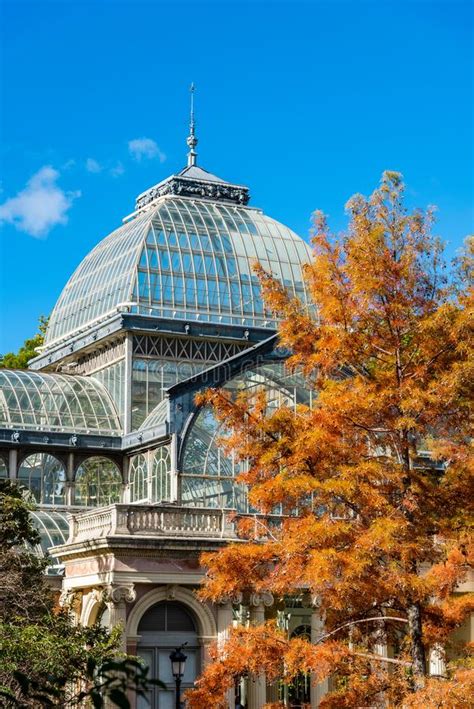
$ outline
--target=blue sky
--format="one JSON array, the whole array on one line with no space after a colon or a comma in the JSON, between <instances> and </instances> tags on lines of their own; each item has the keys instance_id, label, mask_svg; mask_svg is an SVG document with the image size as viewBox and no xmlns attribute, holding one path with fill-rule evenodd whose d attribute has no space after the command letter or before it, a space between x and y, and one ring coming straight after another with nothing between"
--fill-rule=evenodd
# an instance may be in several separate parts
<instances>
[{"instance_id":1,"label":"blue sky","mask_svg":"<svg viewBox=\"0 0 474 709\"><path fill-rule=\"evenodd\" d=\"M414 206L438 205L438 230L452 254L473 227L473 3L454 0L400 0L266 1L163 2L148 0L44 1L2 0L2 48L0 240L0 353L13 349L34 332L39 314L48 314L73 270L91 248L133 210L135 195L185 165L189 83L195 81L200 165L224 178L251 186L252 203L307 237L312 210L324 209L336 231L345 225L343 205L353 192L371 192L385 168L404 172L409 203Z\"/></svg>"}]
</instances>

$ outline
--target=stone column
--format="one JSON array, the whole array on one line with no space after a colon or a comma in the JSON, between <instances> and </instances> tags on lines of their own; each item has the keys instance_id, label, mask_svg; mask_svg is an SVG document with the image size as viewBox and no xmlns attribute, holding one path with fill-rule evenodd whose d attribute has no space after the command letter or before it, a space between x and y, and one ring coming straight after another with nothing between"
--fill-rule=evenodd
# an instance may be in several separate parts
<instances>
[{"instance_id":1,"label":"stone column","mask_svg":"<svg viewBox=\"0 0 474 709\"><path fill-rule=\"evenodd\" d=\"M377 623L377 628L375 636L375 642L373 648L373 652L377 655L382 658L388 658L388 649L386 631L384 620ZM381 664L385 670L387 666L387 663L381 663Z\"/></svg>"},{"instance_id":2,"label":"stone column","mask_svg":"<svg viewBox=\"0 0 474 709\"><path fill-rule=\"evenodd\" d=\"M110 584L103 590L102 599L106 604L109 611L109 629L111 630L118 625L122 626L121 651L126 652L127 639L126 636L126 603L132 603L136 597L136 593L133 584L125 585Z\"/></svg>"},{"instance_id":3,"label":"stone column","mask_svg":"<svg viewBox=\"0 0 474 709\"><path fill-rule=\"evenodd\" d=\"M181 499L181 492L179 484L179 475L177 467L178 459L178 443L177 434L173 433L171 437L170 448L170 456L171 460L170 473L170 501L179 503Z\"/></svg>"},{"instance_id":4,"label":"stone column","mask_svg":"<svg viewBox=\"0 0 474 709\"><path fill-rule=\"evenodd\" d=\"M121 496L119 501L122 503L130 503L130 496L129 475L130 459L124 456L122 463L122 477Z\"/></svg>"},{"instance_id":5,"label":"stone column","mask_svg":"<svg viewBox=\"0 0 474 709\"><path fill-rule=\"evenodd\" d=\"M219 604L217 608L217 624L218 638L217 640L219 649L222 650L229 635L231 627L232 629L233 616L232 605L229 601L224 603ZM228 709L234 709L235 705L235 691L233 685L232 688L228 690L226 698Z\"/></svg>"},{"instance_id":6,"label":"stone column","mask_svg":"<svg viewBox=\"0 0 474 709\"><path fill-rule=\"evenodd\" d=\"M446 677L446 673L445 654L441 644L437 644L430 649L429 660L429 672L431 676Z\"/></svg>"},{"instance_id":7,"label":"stone column","mask_svg":"<svg viewBox=\"0 0 474 709\"><path fill-rule=\"evenodd\" d=\"M14 448L9 451L8 472L10 480L16 480L17 476L18 453L17 449Z\"/></svg>"},{"instance_id":8,"label":"stone column","mask_svg":"<svg viewBox=\"0 0 474 709\"><path fill-rule=\"evenodd\" d=\"M316 605L312 607L311 618L311 642L316 643L324 633L324 622L319 611L319 609ZM311 688L311 708L315 709L319 706L322 699L328 691L328 679L316 684L313 677Z\"/></svg>"},{"instance_id":9,"label":"stone column","mask_svg":"<svg viewBox=\"0 0 474 709\"><path fill-rule=\"evenodd\" d=\"M261 709L266 702L266 683L265 674L262 673L257 676L253 675L249 677L248 688L248 709ZM252 594L250 598L250 625L262 625L265 621L265 606L270 606L273 602L273 598L271 594L267 593L261 594Z\"/></svg>"}]
</instances>

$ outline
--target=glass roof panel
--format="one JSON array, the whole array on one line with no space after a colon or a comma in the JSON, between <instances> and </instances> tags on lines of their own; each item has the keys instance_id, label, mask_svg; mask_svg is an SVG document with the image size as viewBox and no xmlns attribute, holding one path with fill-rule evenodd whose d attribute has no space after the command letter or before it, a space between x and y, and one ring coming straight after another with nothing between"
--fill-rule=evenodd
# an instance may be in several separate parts
<instances>
[{"instance_id":1,"label":"glass roof panel","mask_svg":"<svg viewBox=\"0 0 474 709\"><path fill-rule=\"evenodd\" d=\"M118 305L130 302L134 281L133 275L138 255L146 237L150 215L146 212L117 229L98 244L83 260L71 277L62 292L51 315L45 340L46 345L55 341L116 309Z\"/></svg>"},{"instance_id":2,"label":"glass roof panel","mask_svg":"<svg viewBox=\"0 0 474 709\"><path fill-rule=\"evenodd\" d=\"M169 419L168 412L169 403L168 399L163 399L151 412L140 427L140 429L146 429L165 423Z\"/></svg>"},{"instance_id":3,"label":"glass roof panel","mask_svg":"<svg viewBox=\"0 0 474 709\"><path fill-rule=\"evenodd\" d=\"M92 377L75 376L34 372L29 370L6 370L0 370L0 428L39 430L55 432L85 433L101 435L120 435L121 429L119 418L112 399L103 385Z\"/></svg>"},{"instance_id":4,"label":"glass roof panel","mask_svg":"<svg viewBox=\"0 0 474 709\"><path fill-rule=\"evenodd\" d=\"M131 312L147 315L249 326L274 328L275 324L265 312L258 285L251 268L257 260L285 284L292 294L303 293L301 266L311 258L311 248L291 230L255 209L218 202L169 196L158 201L155 206L144 211L108 236L83 260L65 287L52 314L46 338L46 346L88 326L96 319L105 317L126 306ZM249 287L254 281L256 288Z\"/></svg>"}]
</instances>

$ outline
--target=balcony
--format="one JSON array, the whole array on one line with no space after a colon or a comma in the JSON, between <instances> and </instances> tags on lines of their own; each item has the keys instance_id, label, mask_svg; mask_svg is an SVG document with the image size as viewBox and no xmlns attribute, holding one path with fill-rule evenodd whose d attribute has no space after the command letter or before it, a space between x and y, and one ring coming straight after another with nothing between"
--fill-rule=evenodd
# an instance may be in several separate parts
<instances>
[{"instance_id":1,"label":"balcony","mask_svg":"<svg viewBox=\"0 0 474 709\"><path fill-rule=\"evenodd\" d=\"M211 540L236 540L234 526L228 518L228 511L216 509L182 507L175 505L155 505L115 504L107 507L71 515L69 537L65 545L87 542L96 542L101 539L117 537L167 539L173 538Z\"/></svg>"}]
</instances>

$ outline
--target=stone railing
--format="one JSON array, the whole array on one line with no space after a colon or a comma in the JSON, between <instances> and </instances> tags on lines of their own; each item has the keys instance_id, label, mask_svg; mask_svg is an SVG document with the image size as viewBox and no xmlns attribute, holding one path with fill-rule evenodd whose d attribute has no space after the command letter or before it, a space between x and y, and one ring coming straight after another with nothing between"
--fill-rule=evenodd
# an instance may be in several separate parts
<instances>
[{"instance_id":1,"label":"stone railing","mask_svg":"<svg viewBox=\"0 0 474 709\"><path fill-rule=\"evenodd\" d=\"M225 511L205 508L193 508L170 505L144 505L116 504L105 508L84 512L71 516L69 543L95 540L106 537L128 536L149 537L177 537L219 539L235 539L234 527Z\"/></svg>"}]
</instances>

